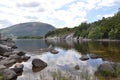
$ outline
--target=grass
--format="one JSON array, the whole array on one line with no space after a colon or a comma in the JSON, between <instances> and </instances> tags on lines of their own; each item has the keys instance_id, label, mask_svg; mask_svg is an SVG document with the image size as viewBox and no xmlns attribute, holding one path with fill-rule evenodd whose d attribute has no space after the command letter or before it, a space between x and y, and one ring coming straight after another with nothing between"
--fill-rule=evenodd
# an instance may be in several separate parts
<instances>
[{"instance_id":1,"label":"grass","mask_svg":"<svg viewBox=\"0 0 120 80\"><path fill-rule=\"evenodd\" d=\"M6 80L2 74L0 74L0 80Z\"/></svg>"}]
</instances>

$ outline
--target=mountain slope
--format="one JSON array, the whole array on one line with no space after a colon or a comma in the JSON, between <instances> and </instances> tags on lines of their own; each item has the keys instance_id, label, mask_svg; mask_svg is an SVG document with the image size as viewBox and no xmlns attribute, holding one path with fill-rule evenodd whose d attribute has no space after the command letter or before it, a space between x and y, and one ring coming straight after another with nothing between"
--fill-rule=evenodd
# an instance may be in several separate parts
<instances>
[{"instance_id":1,"label":"mountain slope","mask_svg":"<svg viewBox=\"0 0 120 80\"><path fill-rule=\"evenodd\" d=\"M38 22L29 22L27 23L22 23L11 26L7 28L1 29L0 31L2 34L6 34L7 35L11 34L15 36L44 36L48 31L55 30L55 27L49 24Z\"/></svg>"}]
</instances>

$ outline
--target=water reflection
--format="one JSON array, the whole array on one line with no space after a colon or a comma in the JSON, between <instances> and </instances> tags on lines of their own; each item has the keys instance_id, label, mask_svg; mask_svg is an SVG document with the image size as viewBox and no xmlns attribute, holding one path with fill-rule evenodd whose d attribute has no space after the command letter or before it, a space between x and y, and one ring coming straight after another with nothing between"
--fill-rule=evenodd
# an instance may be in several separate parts
<instances>
[{"instance_id":1,"label":"water reflection","mask_svg":"<svg viewBox=\"0 0 120 80\"><path fill-rule=\"evenodd\" d=\"M120 46L118 41L118 43L114 42L110 43L102 42L82 42L84 43L78 42L69 42L61 41L63 42L57 41L54 42L50 41L43 41L35 40L35 43L33 40L29 40L28 43L26 40L20 41L21 40L17 41L18 46L23 50L28 51L28 53L27 54L31 56L31 59L29 61L25 62L23 62L24 66L24 70L22 75L18 77L18 79L16 80L61 80L59 79L68 80L99 80L94 74L97 69L97 68L102 62L107 60L110 61L119 61L120 52L119 48ZM41 59L48 64L48 66L42 70L37 72L32 71L32 65L31 63L34 58L38 58ZM49 52L42 53L42 54L36 51L37 49L38 51L41 47L43 48L48 47L51 43L59 53L57 54L52 54ZM85 61L81 61L80 58L83 54L91 54L89 53L93 53L98 55L102 57L102 58L93 59L89 58L91 59ZM75 67L77 65L79 66L79 70L76 70ZM111 55L114 53L116 55ZM117 58L119 59L114 59ZM103 59L104 57L104 61Z\"/></svg>"},{"instance_id":2,"label":"water reflection","mask_svg":"<svg viewBox=\"0 0 120 80\"><path fill-rule=\"evenodd\" d=\"M90 59L86 61L82 61L79 59L81 56L81 54L80 53L75 51L74 49L70 50L65 50L58 48L55 49L59 51L59 52L60 53L56 54L55 55L48 52L41 55L37 55L33 54L32 56L32 60L31 58L27 63L22 63L26 66L25 67L22 77L21 75L18 79L19 80L27 79L26 80L29 78L29 80L36 80L34 79L41 80L53 80L53 78L57 78L55 79L58 80L60 79L56 79L60 77L63 78L69 78L69 80L79 80L83 78L86 78L86 76L90 77L90 80L91 80L95 79L94 72L96 71L97 67L101 62L102 64L102 59L98 58L100 59ZM45 69L39 72L32 72L32 66L30 62L35 58L39 58L45 61L48 65ZM79 64L80 70L75 70L75 66ZM31 76L28 76L29 75ZM35 76L37 77L34 77ZM40 79L41 78L43 79Z\"/></svg>"},{"instance_id":3,"label":"water reflection","mask_svg":"<svg viewBox=\"0 0 120 80\"><path fill-rule=\"evenodd\" d=\"M75 41L71 41L71 43L67 43L69 42L66 40L64 41L60 42L62 41L55 41L57 42L51 41L46 41L47 44L50 45L48 44L53 44L54 46L61 47L68 50L69 49L74 48L74 49L82 54L88 54L93 53L98 55L102 57L103 59L114 62L120 62L120 42L97 42L99 41L94 42L90 41L92 42L87 42Z\"/></svg>"},{"instance_id":4,"label":"water reflection","mask_svg":"<svg viewBox=\"0 0 120 80\"><path fill-rule=\"evenodd\" d=\"M41 48L47 48L48 46L45 42L44 40L34 39L19 39L15 41L17 42L16 43L19 49L26 51L31 51L29 52L33 51L38 50Z\"/></svg>"}]
</instances>

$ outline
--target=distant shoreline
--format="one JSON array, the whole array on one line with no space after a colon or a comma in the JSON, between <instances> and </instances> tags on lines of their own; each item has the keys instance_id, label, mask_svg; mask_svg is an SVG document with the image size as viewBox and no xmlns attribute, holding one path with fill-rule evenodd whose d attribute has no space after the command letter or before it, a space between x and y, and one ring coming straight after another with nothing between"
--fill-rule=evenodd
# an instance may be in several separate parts
<instances>
[{"instance_id":1,"label":"distant shoreline","mask_svg":"<svg viewBox=\"0 0 120 80\"><path fill-rule=\"evenodd\" d=\"M89 39L85 38L79 39L74 38L68 39L64 39L57 37L48 37L50 38L45 38L45 40L69 40L78 41L76 40L81 41L96 41L109 42L117 42L115 41L120 42L120 40L118 39Z\"/></svg>"},{"instance_id":2,"label":"distant shoreline","mask_svg":"<svg viewBox=\"0 0 120 80\"><path fill-rule=\"evenodd\" d=\"M120 41L120 40L114 39L95 39L95 41L100 41L107 42L111 41L109 42L119 41ZM94 40L93 39L93 41L94 41Z\"/></svg>"}]
</instances>

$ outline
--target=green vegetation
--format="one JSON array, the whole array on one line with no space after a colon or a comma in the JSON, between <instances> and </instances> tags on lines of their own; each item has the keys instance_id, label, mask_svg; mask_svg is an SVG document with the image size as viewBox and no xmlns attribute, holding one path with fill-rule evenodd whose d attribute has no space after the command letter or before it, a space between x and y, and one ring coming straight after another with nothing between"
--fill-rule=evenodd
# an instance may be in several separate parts
<instances>
[{"instance_id":1,"label":"green vegetation","mask_svg":"<svg viewBox=\"0 0 120 80\"><path fill-rule=\"evenodd\" d=\"M0 80L6 80L2 74L0 72Z\"/></svg>"},{"instance_id":2,"label":"green vegetation","mask_svg":"<svg viewBox=\"0 0 120 80\"><path fill-rule=\"evenodd\" d=\"M113 67L114 71L106 69L107 70L98 71L94 74L97 74L95 75L101 78L103 78L103 79L104 80L105 77L106 78L112 78L110 79L114 78L120 78L120 67L115 65L114 64L114 69ZM118 79L114 79L116 80ZM105 79L106 80L108 79Z\"/></svg>"},{"instance_id":3,"label":"green vegetation","mask_svg":"<svg viewBox=\"0 0 120 80\"><path fill-rule=\"evenodd\" d=\"M100 20L96 21L92 23L90 23L84 22L79 25L74 27L75 28L67 28L59 29L52 31L49 32L45 35L46 37L51 36L57 36L64 35L72 33L74 33L74 37L80 38L79 37L85 38L96 39L120 39L120 11L119 11L112 17L104 18L104 17Z\"/></svg>"},{"instance_id":4,"label":"green vegetation","mask_svg":"<svg viewBox=\"0 0 120 80\"><path fill-rule=\"evenodd\" d=\"M74 29L65 27L66 28L61 29L57 29L52 31L49 31L45 36L45 37L52 36L60 36L69 34L74 32Z\"/></svg>"},{"instance_id":5,"label":"green vegetation","mask_svg":"<svg viewBox=\"0 0 120 80\"><path fill-rule=\"evenodd\" d=\"M17 39L42 39L44 37L40 36L19 36L21 37L17 37Z\"/></svg>"}]
</instances>

